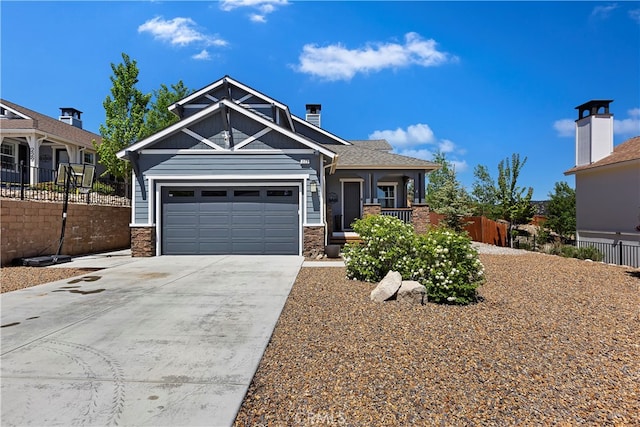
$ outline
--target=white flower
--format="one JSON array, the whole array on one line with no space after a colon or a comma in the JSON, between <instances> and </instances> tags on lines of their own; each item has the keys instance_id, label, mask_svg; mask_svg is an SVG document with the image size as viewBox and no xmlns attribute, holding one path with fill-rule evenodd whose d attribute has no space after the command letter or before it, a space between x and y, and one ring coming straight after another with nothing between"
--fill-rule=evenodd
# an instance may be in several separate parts
<instances>
[{"instance_id":1,"label":"white flower","mask_svg":"<svg viewBox=\"0 0 640 427\"><path fill-rule=\"evenodd\" d=\"M447 297L447 301L452 302L456 300L456 297L450 296L451 297Z\"/></svg>"}]
</instances>

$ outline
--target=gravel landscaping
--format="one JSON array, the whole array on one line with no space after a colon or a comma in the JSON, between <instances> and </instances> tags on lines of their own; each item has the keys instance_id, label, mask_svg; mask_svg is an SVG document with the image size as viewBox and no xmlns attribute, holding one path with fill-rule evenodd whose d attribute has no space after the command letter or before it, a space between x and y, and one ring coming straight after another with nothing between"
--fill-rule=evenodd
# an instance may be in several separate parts
<instances>
[{"instance_id":1,"label":"gravel landscaping","mask_svg":"<svg viewBox=\"0 0 640 427\"><path fill-rule=\"evenodd\" d=\"M640 270L503 248L479 247L487 281L479 290L483 302L464 307L431 304L415 306L392 301L374 304L368 297L375 284L346 280L344 267L302 267L236 420L235 426L346 425L358 426L409 425L580 425L640 425ZM88 270L69 268L3 267L0 271L3 292L84 274Z\"/></svg>"},{"instance_id":2,"label":"gravel landscaping","mask_svg":"<svg viewBox=\"0 0 640 427\"><path fill-rule=\"evenodd\" d=\"M640 425L640 271L628 268L511 250L520 256L481 254L488 282L480 288L482 303L464 307L429 304L422 306L403 305L396 302L374 303L368 299L374 284L345 280L345 268L302 268L236 420L235 426L344 425L362 426L389 425L580 425Z\"/></svg>"},{"instance_id":3,"label":"gravel landscaping","mask_svg":"<svg viewBox=\"0 0 640 427\"><path fill-rule=\"evenodd\" d=\"M35 267L21 267L8 266L0 268L0 289L2 293L30 287L46 283L85 274L96 269L74 268L57 268Z\"/></svg>"}]
</instances>

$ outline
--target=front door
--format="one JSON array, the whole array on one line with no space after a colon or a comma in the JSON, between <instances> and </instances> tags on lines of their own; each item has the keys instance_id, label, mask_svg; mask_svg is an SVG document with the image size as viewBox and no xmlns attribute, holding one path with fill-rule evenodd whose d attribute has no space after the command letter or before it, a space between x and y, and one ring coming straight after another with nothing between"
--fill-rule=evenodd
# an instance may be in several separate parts
<instances>
[{"instance_id":1,"label":"front door","mask_svg":"<svg viewBox=\"0 0 640 427\"><path fill-rule=\"evenodd\" d=\"M343 182L343 230L350 230L352 229L351 225L354 220L361 218L361 182Z\"/></svg>"}]
</instances>

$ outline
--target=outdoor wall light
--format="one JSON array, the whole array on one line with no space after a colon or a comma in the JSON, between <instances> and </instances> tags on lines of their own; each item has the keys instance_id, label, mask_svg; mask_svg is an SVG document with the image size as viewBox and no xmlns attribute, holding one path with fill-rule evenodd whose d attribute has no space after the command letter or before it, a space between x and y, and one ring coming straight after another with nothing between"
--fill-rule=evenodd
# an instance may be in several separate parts
<instances>
[{"instance_id":1,"label":"outdoor wall light","mask_svg":"<svg viewBox=\"0 0 640 427\"><path fill-rule=\"evenodd\" d=\"M314 181L310 183L310 190L312 193L316 193L317 191L317 183Z\"/></svg>"}]
</instances>

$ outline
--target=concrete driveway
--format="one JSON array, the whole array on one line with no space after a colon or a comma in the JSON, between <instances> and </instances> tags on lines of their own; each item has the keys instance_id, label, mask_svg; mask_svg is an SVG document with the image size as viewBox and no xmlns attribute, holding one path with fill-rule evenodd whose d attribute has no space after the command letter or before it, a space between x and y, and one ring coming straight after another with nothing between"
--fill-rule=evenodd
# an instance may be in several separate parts
<instances>
[{"instance_id":1,"label":"concrete driveway","mask_svg":"<svg viewBox=\"0 0 640 427\"><path fill-rule=\"evenodd\" d=\"M303 260L295 256L164 256L133 259L129 262L74 278L1 295L1 424L5 426L20 425L46 425L225 426L232 424L265 349Z\"/></svg>"}]
</instances>

